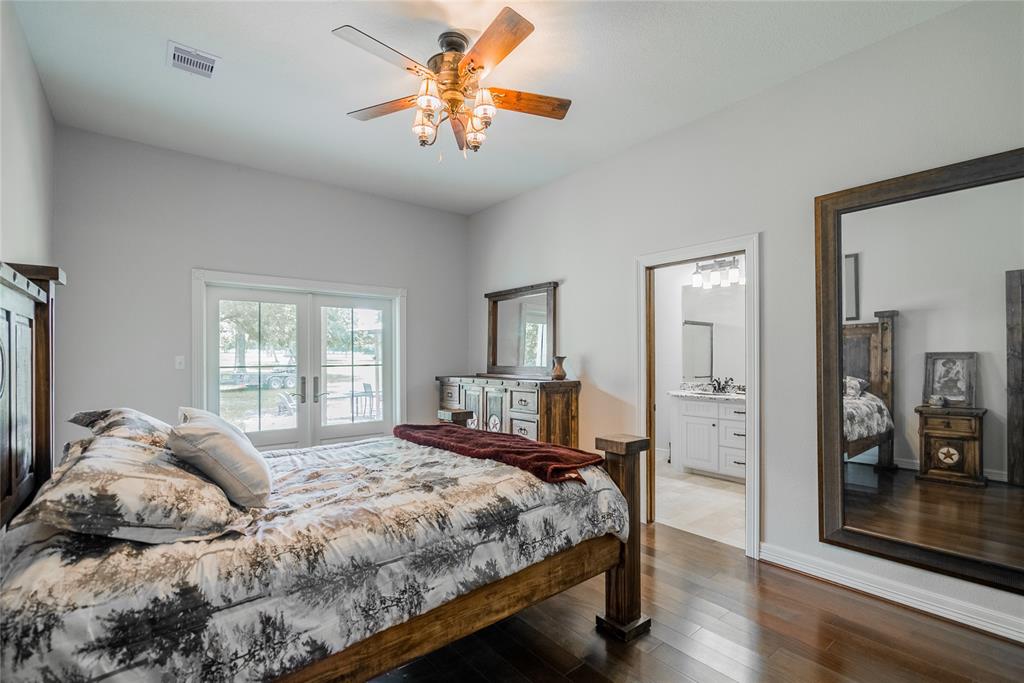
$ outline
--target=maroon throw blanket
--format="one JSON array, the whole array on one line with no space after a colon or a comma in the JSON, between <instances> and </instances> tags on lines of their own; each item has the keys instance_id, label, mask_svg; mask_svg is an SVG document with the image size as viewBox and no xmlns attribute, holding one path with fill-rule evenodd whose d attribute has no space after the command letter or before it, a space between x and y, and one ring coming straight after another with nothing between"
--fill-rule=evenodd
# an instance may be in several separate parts
<instances>
[{"instance_id":1,"label":"maroon throw blanket","mask_svg":"<svg viewBox=\"0 0 1024 683\"><path fill-rule=\"evenodd\" d=\"M469 457L494 460L528 471L544 481L554 483L571 480L583 481L579 468L602 463L604 457L572 448L534 441L518 435L480 431L452 424L420 425L405 424L396 426L393 431L398 438L422 445L439 448Z\"/></svg>"}]
</instances>

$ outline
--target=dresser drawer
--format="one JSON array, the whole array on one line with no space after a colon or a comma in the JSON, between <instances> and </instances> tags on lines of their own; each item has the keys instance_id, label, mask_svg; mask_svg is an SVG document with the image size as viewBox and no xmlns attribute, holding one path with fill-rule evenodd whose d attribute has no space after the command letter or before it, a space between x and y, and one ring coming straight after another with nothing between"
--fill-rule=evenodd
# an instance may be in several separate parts
<instances>
[{"instance_id":1,"label":"dresser drawer","mask_svg":"<svg viewBox=\"0 0 1024 683\"><path fill-rule=\"evenodd\" d=\"M745 423L737 421L732 420L728 421L720 421L718 425L719 432L718 437L718 442L720 446L741 449L745 449L746 445Z\"/></svg>"},{"instance_id":2,"label":"dresser drawer","mask_svg":"<svg viewBox=\"0 0 1024 683\"><path fill-rule=\"evenodd\" d=\"M978 421L972 418L949 416L925 416L923 425L924 429L929 432L936 432L951 433L969 435L974 435L975 426Z\"/></svg>"},{"instance_id":3,"label":"dresser drawer","mask_svg":"<svg viewBox=\"0 0 1024 683\"><path fill-rule=\"evenodd\" d=\"M746 467L745 456L745 450L728 447L719 447L719 473L728 476L741 478L745 478Z\"/></svg>"},{"instance_id":4,"label":"dresser drawer","mask_svg":"<svg viewBox=\"0 0 1024 683\"><path fill-rule=\"evenodd\" d=\"M729 403L723 403L718 406L719 410L718 416L722 419L745 421L746 417L746 409L745 404Z\"/></svg>"},{"instance_id":5,"label":"dresser drawer","mask_svg":"<svg viewBox=\"0 0 1024 683\"><path fill-rule=\"evenodd\" d=\"M441 385L441 403L443 407L452 408L461 407L461 387L457 384L445 383Z\"/></svg>"},{"instance_id":6,"label":"dresser drawer","mask_svg":"<svg viewBox=\"0 0 1024 683\"><path fill-rule=\"evenodd\" d=\"M527 413L537 413L537 392L525 390L511 390L511 403L510 408L515 411Z\"/></svg>"},{"instance_id":7,"label":"dresser drawer","mask_svg":"<svg viewBox=\"0 0 1024 683\"><path fill-rule=\"evenodd\" d=\"M718 416L718 405L711 401L694 401L684 400L682 403L682 414L689 416L714 418Z\"/></svg>"},{"instance_id":8,"label":"dresser drawer","mask_svg":"<svg viewBox=\"0 0 1024 683\"><path fill-rule=\"evenodd\" d=\"M510 429L511 433L531 439L537 440L537 422L530 420L520 419L513 417L510 421Z\"/></svg>"}]
</instances>

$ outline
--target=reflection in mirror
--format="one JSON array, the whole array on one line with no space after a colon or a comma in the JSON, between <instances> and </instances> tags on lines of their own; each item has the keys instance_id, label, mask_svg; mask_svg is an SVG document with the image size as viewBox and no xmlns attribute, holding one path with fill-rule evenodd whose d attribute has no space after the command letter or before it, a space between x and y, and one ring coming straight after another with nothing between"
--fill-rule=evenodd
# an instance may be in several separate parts
<instances>
[{"instance_id":1,"label":"reflection in mirror","mask_svg":"<svg viewBox=\"0 0 1024 683\"><path fill-rule=\"evenodd\" d=\"M551 355L548 348L547 321L547 293L534 293L497 302L497 364L503 366L534 367L548 367Z\"/></svg>"},{"instance_id":2,"label":"reflection in mirror","mask_svg":"<svg viewBox=\"0 0 1024 683\"><path fill-rule=\"evenodd\" d=\"M1024 269L1024 180L1014 180L843 214L841 222L841 254L857 254L852 277L848 261L839 287L857 286L859 292L840 292L844 310L841 395L843 423L843 513L844 529L1024 571L1024 486L1007 481L1024 436L1008 431L1008 325L1014 315L1009 297L1011 273Z\"/></svg>"},{"instance_id":3,"label":"reflection in mirror","mask_svg":"<svg viewBox=\"0 0 1024 683\"><path fill-rule=\"evenodd\" d=\"M710 380L713 376L713 323L687 320L683 322L682 341L682 352L683 356L682 367L684 380Z\"/></svg>"}]
</instances>

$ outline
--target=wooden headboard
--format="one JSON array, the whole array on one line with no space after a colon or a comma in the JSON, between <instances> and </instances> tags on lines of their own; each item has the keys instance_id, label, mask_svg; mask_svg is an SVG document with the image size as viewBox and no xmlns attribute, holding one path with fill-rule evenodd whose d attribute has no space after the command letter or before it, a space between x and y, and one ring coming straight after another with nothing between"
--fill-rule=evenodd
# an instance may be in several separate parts
<instances>
[{"instance_id":1,"label":"wooden headboard","mask_svg":"<svg viewBox=\"0 0 1024 683\"><path fill-rule=\"evenodd\" d=\"M867 391L881 398L893 415L894 385L894 323L899 311L893 310L874 312L877 322L849 324L843 325L843 361L844 375L858 377L869 381Z\"/></svg>"},{"instance_id":2,"label":"wooden headboard","mask_svg":"<svg viewBox=\"0 0 1024 683\"><path fill-rule=\"evenodd\" d=\"M51 475L53 467L54 442L53 429L53 327L56 287L66 281L63 271L56 267L0 263L0 396L0 525L5 525L35 494L38 489Z\"/></svg>"}]
</instances>

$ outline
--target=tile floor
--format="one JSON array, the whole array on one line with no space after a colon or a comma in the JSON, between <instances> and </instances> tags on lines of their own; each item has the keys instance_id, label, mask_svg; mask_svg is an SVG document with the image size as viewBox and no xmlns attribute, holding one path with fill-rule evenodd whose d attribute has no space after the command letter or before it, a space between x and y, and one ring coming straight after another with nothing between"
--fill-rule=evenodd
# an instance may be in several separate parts
<instances>
[{"instance_id":1,"label":"tile floor","mask_svg":"<svg viewBox=\"0 0 1024 683\"><path fill-rule=\"evenodd\" d=\"M655 517L657 522L743 549L745 541L745 486L740 483L689 473L677 473L668 462L659 459L656 465Z\"/></svg>"}]
</instances>

